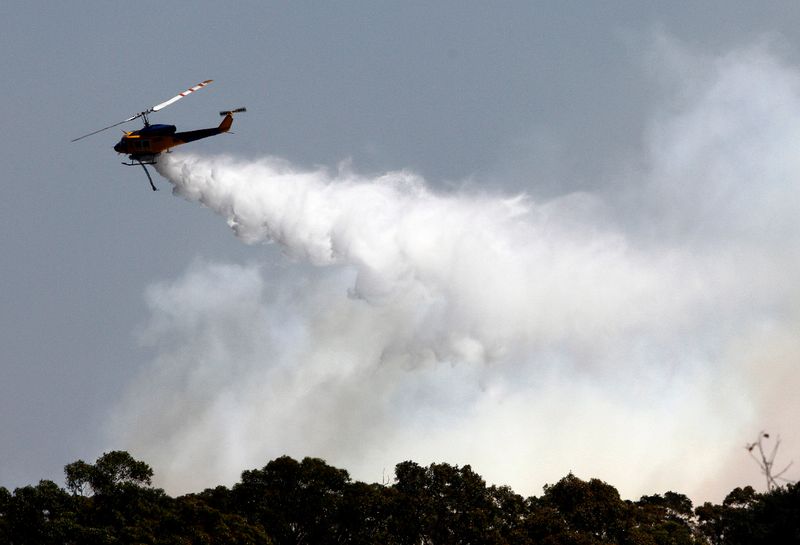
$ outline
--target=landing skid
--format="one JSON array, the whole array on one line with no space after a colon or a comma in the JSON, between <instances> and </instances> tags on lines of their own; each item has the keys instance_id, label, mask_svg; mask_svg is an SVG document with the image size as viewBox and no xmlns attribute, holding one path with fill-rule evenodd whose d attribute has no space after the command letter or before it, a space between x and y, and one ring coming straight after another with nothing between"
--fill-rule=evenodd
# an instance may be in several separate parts
<instances>
[{"instance_id":1,"label":"landing skid","mask_svg":"<svg viewBox=\"0 0 800 545\"><path fill-rule=\"evenodd\" d=\"M148 180L153 191L157 191L158 190L154 184L151 176L148 170L145 165L155 165L156 163L155 158L142 160L134 157L130 157L131 161L130 163L121 162L124 166L134 166L137 164L141 166L145 172L147 176Z\"/></svg>"}]
</instances>

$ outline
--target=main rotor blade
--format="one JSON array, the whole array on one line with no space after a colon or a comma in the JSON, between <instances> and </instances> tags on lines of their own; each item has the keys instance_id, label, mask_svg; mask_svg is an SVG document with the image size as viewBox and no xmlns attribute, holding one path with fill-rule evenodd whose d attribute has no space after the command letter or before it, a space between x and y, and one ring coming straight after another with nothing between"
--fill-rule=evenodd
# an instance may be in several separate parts
<instances>
[{"instance_id":1,"label":"main rotor blade","mask_svg":"<svg viewBox=\"0 0 800 545\"><path fill-rule=\"evenodd\" d=\"M158 111L163 108L170 105L191 93L196 91L204 87L214 81L210 79L202 82L193 87L190 88L185 91L180 93L174 97L151 108L148 112L153 112Z\"/></svg>"},{"instance_id":2,"label":"main rotor blade","mask_svg":"<svg viewBox=\"0 0 800 545\"><path fill-rule=\"evenodd\" d=\"M92 132L74 139L70 142L74 142L106 130L122 124L133 120L144 115L140 113L130 117L127 119Z\"/></svg>"},{"instance_id":3,"label":"main rotor blade","mask_svg":"<svg viewBox=\"0 0 800 545\"><path fill-rule=\"evenodd\" d=\"M140 117L145 116L149 113L158 111L163 108L170 105L191 93L197 91L214 81L210 79L202 82L180 93L174 97L147 110L134 115L122 121L71 140L71 143L111 128L133 120Z\"/></svg>"}]
</instances>

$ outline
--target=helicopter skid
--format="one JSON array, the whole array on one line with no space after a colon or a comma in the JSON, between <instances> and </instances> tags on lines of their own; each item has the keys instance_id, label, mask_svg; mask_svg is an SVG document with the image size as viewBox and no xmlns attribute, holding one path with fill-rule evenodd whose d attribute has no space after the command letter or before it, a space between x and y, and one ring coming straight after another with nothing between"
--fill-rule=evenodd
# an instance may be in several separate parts
<instances>
[{"instance_id":1,"label":"helicopter skid","mask_svg":"<svg viewBox=\"0 0 800 545\"><path fill-rule=\"evenodd\" d=\"M157 189L153 182L152 178L146 166L147 165L155 165L156 161L157 155L145 156L133 156L129 156L130 163L121 162L124 166L134 166L138 165L142 167L147 177L152 190L157 192Z\"/></svg>"},{"instance_id":2,"label":"helicopter skid","mask_svg":"<svg viewBox=\"0 0 800 545\"><path fill-rule=\"evenodd\" d=\"M130 163L122 162L123 165L130 166L136 166L141 164L146 165L155 165L157 162L157 155L149 155L145 156L129 156Z\"/></svg>"}]
</instances>

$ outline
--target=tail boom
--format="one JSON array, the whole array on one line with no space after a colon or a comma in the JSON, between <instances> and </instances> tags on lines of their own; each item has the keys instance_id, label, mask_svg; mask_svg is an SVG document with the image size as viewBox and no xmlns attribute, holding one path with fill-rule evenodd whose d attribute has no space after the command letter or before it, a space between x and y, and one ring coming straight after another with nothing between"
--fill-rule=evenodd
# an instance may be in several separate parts
<instances>
[{"instance_id":1,"label":"tail boom","mask_svg":"<svg viewBox=\"0 0 800 545\"><path fill-rule=\"evenodd\" d=\"M202 129L177 133L173 136L178 143L176 145L190 142L223 133L229 131L232 125L234 113L245 112L247 108L238 108L233 110L219 112L224 118L218 127L214 128Z\"/></svg>"}]
</instances>

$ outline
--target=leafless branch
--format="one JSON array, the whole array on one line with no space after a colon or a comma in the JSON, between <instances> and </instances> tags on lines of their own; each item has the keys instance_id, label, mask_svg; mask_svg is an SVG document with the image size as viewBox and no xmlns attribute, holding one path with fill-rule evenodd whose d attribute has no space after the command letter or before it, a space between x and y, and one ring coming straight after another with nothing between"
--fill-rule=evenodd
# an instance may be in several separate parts
<instances>
[{"instance_id":1,"label":"leafless branch","mask_svg":"<svg viewBox=\"0 0 800 545\"><path fill-rule=\"evenodd\" d=\"M766 454L764 448L764 439L770 439L770 435L762 430L759 433L756 442L746 444L745 448L747 449L750 456L756 461L765 477L768 491L771 491L780 486L779 481L786 483L790 483L791 481L782 477L792 465L794 461L790 461L781 471L774 472L774 463L781 441L779 436L776 437L775 442L769 454ZM758 451L758 457L753 451L757 447Z\"/></svg>"}]
</instances>

